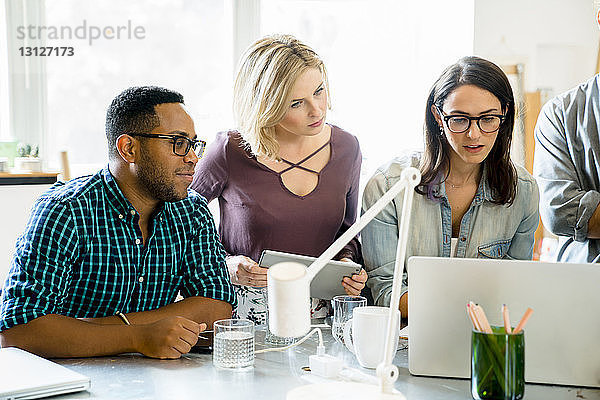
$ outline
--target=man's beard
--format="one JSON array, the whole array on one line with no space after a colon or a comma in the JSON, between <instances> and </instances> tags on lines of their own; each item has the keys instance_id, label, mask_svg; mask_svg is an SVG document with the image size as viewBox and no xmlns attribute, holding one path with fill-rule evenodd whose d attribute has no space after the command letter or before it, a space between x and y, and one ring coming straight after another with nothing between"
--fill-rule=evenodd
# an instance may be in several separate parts
<instances>
[{"instance_id":1,"label":"man's beard","mask_svg":"<svg viewBox=\"0 0 600 400\"><path fill-rule=\"evenodd\" d=\"M173 179L168 179L165 173L159 168L159 163L153 160L144 149L142 149L138 172L138 178L140 185L146 192L157 200L167 202L173 202L181 200L187 197L187 192L182 195L177 193Z\"/></svg>"}]
</instances>

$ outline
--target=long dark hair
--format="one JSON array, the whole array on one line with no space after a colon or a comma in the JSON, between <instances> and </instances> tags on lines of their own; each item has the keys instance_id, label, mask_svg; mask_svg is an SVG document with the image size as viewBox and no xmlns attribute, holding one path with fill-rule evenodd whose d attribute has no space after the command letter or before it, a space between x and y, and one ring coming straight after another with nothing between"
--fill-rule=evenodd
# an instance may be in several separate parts
<instances>
[{"instance_id":1,"label":"long dark hair","mask_svg":"<svg viewBox=\"0 0 600 400\"><path fill-rule=\"evenodd\" d=\"M432 105L441 109L447 97L457 88L464 85L473 85L489 92L498 98L505 116L492 149L484 161L486 176L481 178L487 180L492 192L493 203L512 205L516 194L517 176L516 170L510 159L510 150L515 117L515 106L513 92L507 77L501 69L495 64L479 57L470 56L461 58L458 62L445 69L443 73L433 85L428 96L425 113L424 138L425 148L420 167L422 178L416 189L418 193L431 197L432 187L440 182L436 182L441 171L446 171L445 181L450 171L450 160L449 156L451 149L444 133L440 133L439 125L432 111Z\"/></svg>"}]
</instances>

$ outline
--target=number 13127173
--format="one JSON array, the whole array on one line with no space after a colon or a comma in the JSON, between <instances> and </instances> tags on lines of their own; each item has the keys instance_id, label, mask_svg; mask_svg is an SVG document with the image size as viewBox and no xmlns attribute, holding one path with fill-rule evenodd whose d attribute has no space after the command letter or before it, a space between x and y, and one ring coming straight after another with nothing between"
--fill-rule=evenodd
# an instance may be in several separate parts
<instances>
[{"instance_id":1,"label":"number 13127173","mask_svg":"<svg viewBox=\"0 0 600 400\"><path fill-rule=\"evenodd\" d=\"M21 56L27 56L25 57L34 56L74 56L74 47L20 47L19 50Z\"/></svg>"}]
</instances>

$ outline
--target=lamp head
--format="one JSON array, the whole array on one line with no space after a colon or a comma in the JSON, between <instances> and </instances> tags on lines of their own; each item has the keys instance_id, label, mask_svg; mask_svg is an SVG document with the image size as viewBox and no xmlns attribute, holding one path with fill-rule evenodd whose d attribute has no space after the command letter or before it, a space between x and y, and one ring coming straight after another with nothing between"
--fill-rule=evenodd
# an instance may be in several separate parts
<instances>
[{"instance_id":1,"label":"lamp head","mask_svg":"<svg viewBox=\"0 0 600 400\"><path fill-rule=\"evenodd\" d=\"M283 262L271 266L267 273L267 279L269 323L269 330L275 335L283 337L301 337L310 331L310 281L306 266L295 262Z\"/></svg>"}]
</instances>

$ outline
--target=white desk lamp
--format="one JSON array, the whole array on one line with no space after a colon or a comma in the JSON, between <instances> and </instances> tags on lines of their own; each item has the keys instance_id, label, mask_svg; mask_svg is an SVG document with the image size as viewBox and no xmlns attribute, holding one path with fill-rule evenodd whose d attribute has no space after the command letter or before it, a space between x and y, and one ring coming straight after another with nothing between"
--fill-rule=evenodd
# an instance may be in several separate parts
<instances>
[{"instance_id":1,"label":"white desk lamp","mask_svg":"<svg viewBox=\"0 0 600 400\"><path fill-rule=\"evenodd\" d=\"M400 225L390 305L390 311L398 310L399 304L409 223L414 190L421 178L420 172L415 168L409 167L403 171L400 180L393 186L317 259L308 268L298 263L286 262L273 265L268 271L268 294L269 328L275 335L285 337L297 337L305 335L310 329L310 283L319 271L389 203L403 190L405 190ZM375 399L406 399L402 394L394 390L393 386L398 376L398 368L392 363L396 350L393 345L398 312L389 312L384 361L376 369L380 382L380 386L350 382L337 382L307 385L296 388L288 393L287 399Z\"/></svg>"}]
</instances>

